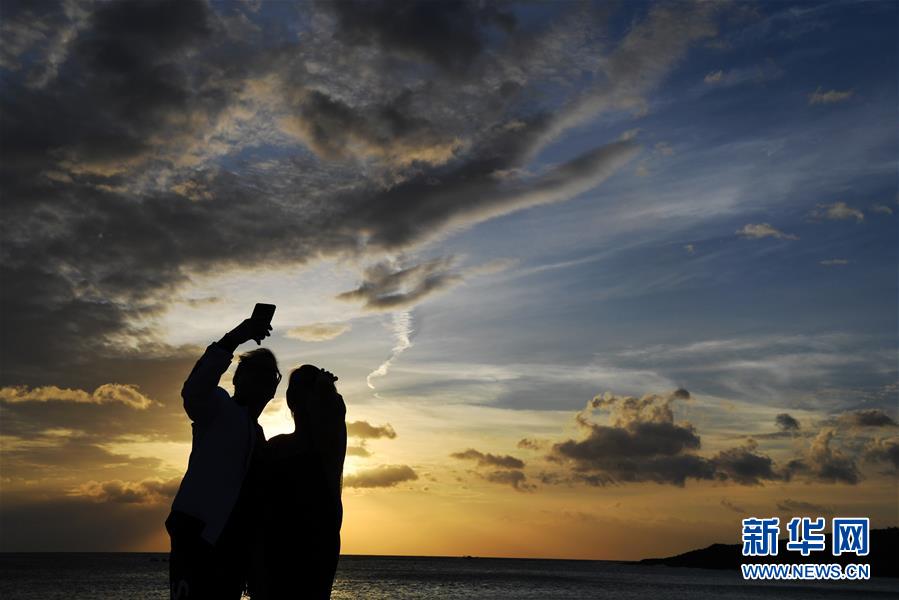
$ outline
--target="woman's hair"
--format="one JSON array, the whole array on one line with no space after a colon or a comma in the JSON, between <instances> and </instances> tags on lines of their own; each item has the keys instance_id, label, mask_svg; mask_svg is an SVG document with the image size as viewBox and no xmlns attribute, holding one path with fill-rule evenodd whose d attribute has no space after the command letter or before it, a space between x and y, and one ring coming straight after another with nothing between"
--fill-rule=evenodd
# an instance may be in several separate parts
<instances>
[{"instance_id":1,"label":"woman's hair","mask_svg":"<svg viewBox=\"0 0 899 600\"><path fill-rule=\"evenodd\" d=\"M286 398L288 407L294 415L294 418L308 412L308 407L304 405L306 400L312 392L316 380L321 371L318 367L309 364L305 364L292 371L289 377L288 388L286 392Z\"/></svg>"}]
</instances>

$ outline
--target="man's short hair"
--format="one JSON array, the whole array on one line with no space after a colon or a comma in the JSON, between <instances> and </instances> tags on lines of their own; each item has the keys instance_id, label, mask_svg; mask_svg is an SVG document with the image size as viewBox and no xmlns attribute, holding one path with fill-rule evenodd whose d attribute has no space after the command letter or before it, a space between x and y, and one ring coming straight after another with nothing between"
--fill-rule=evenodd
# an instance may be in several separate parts
<instances>
[{"instance_id":1,"label":"man's short hair","mask_svg":"<svg viewBox=\"0 0 899 600\"><path fill-rule=\"evenodd\" d=\"M275 355L268 348L258 348L240 355L238 361L234 376L235 385L238 380L248 379L247 380L265 381L270 375L273 379L280 378L280 373Z\"/></svg>"}]
</instances>

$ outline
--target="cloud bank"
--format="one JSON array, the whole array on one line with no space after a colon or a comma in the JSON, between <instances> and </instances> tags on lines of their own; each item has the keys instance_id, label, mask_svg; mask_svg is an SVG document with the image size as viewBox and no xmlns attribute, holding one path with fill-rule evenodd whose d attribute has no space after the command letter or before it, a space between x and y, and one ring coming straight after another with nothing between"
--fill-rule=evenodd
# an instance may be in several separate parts
<instances>
[{"instance_id":1,"label":"cloud bank","mask_svg":"<svg viewBox=\"0 0 899 600\"><path fill-rule=\"evenodd\" d=\"M146 322L167 310L176 291L198 275L251 266L307 263L323 257L360 258L412 253L422 244L492 218L544 204L563 202L600 185L639 152L635 140L596 140L592 147L533 172L526 168L534 155L572 126L613 110L646 110L645 98L671 71L693 42L714 35L718 8L710 3L651 8L620 40L609 44L601 35L607 13L568 3L548 6L546 18L525 28L511 9L462 2L439 5L376 3L310 4L291 8L277 19L264 4L258 11L191 0L152 0L135 7L120 3L12 5L5 11L2 62L7 91L0 100L0 185L4 197L0 305L17 319L7 323L0 349L3 385L20 385L92 365L100 358L176 354ZM364 285L347 295L374 309L405 307L454 282L439 259L401 274L367 270ZM596 83L586 88L556 86L562 95L534 103L536 89L587 72ZM298 329L294 335L320 338L328 333Z\"/></svg>"}]
</instances>

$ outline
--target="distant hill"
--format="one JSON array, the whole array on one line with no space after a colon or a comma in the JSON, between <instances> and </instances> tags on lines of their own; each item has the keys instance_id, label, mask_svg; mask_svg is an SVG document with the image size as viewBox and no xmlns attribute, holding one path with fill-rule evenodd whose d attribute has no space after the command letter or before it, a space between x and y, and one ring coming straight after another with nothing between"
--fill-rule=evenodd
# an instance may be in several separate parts
<instances>
[{"instance_id":1,"label":"distant hill","mask_svg":"<svg viewBox=\"0 0 899 600\"><path fill-rule=\"evenodd\" d=\"M800 552L785 551L786 540L780 540L778 556L768 557L742 557L742 544L714 544L708 547L665 558L653 558L641 560L637 564L648 565L662 565L674 567L738 570L741 563L820 563L833 564L864 563L871 564L871 577L899 577L899 527L870 530L870 555L863 557L858 557L852 554L835 557L831 554L831 534L826 535L826 551L814 552L809 557L803 557Z\"/></svg>"}]
</instances>

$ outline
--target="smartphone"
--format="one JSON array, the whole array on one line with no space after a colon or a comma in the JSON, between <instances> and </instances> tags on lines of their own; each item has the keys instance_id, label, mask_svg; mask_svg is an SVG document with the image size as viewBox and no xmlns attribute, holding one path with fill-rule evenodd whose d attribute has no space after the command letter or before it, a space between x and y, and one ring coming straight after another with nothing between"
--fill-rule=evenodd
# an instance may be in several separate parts
<instances>
[{"instance_id":1,"label":"smartphone","mask_svg":"<svg viewBox=\"0 0 899 600\"><path fill-rule=\"evenodd\" d=\"M254 308L251 318L254 320L270 325L275 312L276 306L272 304L257 303Z\"/></svg>"}]
</instances>

